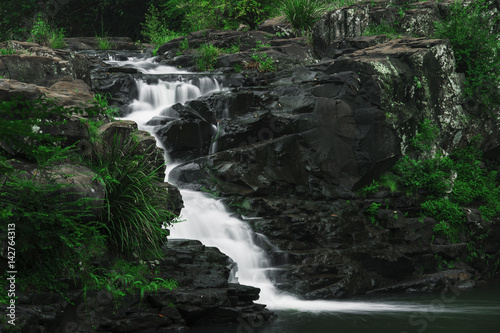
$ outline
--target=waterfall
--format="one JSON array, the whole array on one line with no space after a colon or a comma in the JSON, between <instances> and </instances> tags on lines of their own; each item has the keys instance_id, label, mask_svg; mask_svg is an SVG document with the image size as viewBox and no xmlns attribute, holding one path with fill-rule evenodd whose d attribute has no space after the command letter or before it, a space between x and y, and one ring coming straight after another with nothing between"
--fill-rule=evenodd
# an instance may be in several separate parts
<instances>
[{"instance_id":1,"label":"waterfall","mask_svg":"<svg viewBox=\"0 0 500 333\"><path fill-rule=\"evenodd\" d=\"M379 312L383 311L396 312L417 311L418 307L410 304L383 302L385 303L348 301L309 301L301 300L294 296L281 293L276 289L266 275L266 271L273 269L265 252L255 244L256 235L246 223L230 215L222 203L202 193L188 190L180 189L185 206L180 215L186 221L178 223L171 227L171 238L181 238L196 239L208 246L215 246L235 261L239 267L233 280L245 284L257 287L261 289L259 302L267 305L271 310L282 309L289 309L315 312L319 311L342 312ZM159 80L152 84L148 84L146 80L137 80L138 99L133 101L130 106L132 112L123 118L136 121L140 129L148 131L154 135L153 126L145 125L151 118L161 115L164 110L177 103L183 103L209 93L223 89L222 85L214 78L204 77L196 80L170 82ZM147 63L147 72L153 72L150 61L142 60L139 64ZM164 65L159 65L159 73L167 70ZM175 165L168 165L166 175L172 169ZM214 126L217 132L219 126Z\"/></svg>"}]
</instances>

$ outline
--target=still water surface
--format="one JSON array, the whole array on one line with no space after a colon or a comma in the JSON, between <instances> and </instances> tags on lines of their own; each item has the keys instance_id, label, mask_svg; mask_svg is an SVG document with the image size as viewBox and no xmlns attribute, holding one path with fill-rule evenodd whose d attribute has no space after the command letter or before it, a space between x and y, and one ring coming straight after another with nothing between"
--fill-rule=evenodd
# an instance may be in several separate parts
<instances>
[{"instance_id":1,"label":"still water surface","mask_svg":"<svg viewBox=\"0 0 500 333\"><path fill-rule=\"evenodd\" d=\"M456 295L451 291L442 295L421 295L417 296L399 295L395 296L359 299L360 302L373 302L397 305L401 304L403 308L411 306L414 310L391 312L393 311L328 312L308 312L292 310L284 310L276 311L278 319L269 324L257 324L253 327L245 323L228 326L208 327L194 327L189 330L190 333L336 333L358 332L379 333L441 333L445 332L456 333L500 333L500 284L466 291L459 291Z\"/></svg>"}]
</instances>

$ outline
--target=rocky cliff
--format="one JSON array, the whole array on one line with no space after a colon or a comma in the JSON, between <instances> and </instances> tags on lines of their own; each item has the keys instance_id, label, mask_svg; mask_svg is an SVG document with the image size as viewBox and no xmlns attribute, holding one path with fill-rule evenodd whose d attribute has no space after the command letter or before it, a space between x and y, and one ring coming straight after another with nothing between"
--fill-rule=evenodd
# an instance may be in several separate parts
<instances>
[{"instance_id":1,"label":"rocky cliff","mask_svg":"<svg viewBox=\"0 0 500 333\"><path fill-rule=\"evenodd\" d=\"M399 159L415 153L412 147L424 121L429 121L439 133L431 144L433 151L445 155L465 147L478 135L483 138L478 149L483 152L494 170L499 147L499 129L498 106L488 112L473 98L463 99L464 72L458 72L452 46L448 40L431 38L434 23L447 18L451 2L418 2L406 7L397 7L387 0L357 4L327 13L313 28L312 48L303 37L283 37L286 26L276 20L260 27L264 32L227 33L208 31L187 36L190 46L209 41L216 45L230 45L233 39L245 41L237 54L220 56L215 65L215 73L225 73L230 91L204 97L186 104L174 106L169 114L179 118L157 127L157 134L163 141L172 157L184 163L172 171L171 178L178 186L198 189L207 188L221 196L243 216L253 217L249 221L257 232L265 234L280 251L269 249L269 253L282 269L273 277L280 288L299 294L309 299L345 297L376 290L436 291L451 283L458 283L466 287L474 285L487 274L493 277L497 268L481 260L465 260L470 254L467 249L479 229L492 231L482 237L481 246L493 264L498 258L496 218L484 220L477 209L480 203L472 203L464 208L463 223L465 228L459 241L451 242L435 234L442 220L422 215L425 190L412 194L386 188L364 199L358 191L391 170ZM160 59L166 63L196 68L194 54L177 55L182 38L165 44L160 50ZM365 30L382 21L390 23L398 20L398 36L382 35L364 36ZM257 65L252 66L256 53L270 55L275 61L277 71L265 72ZM370 220L365 212L374 203L378 208L375 220ZM498 13L494 2L491 12ZM210 129L217 126L216 135ZM455 265L443 265L443 260Z\"/></svg>"}]
</instances>

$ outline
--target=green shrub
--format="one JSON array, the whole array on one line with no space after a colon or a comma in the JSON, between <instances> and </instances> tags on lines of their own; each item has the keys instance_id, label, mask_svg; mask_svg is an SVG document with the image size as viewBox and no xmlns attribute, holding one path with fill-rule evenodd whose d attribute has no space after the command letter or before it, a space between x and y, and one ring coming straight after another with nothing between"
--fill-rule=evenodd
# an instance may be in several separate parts
<instances>
[{"instance_id":1,"label":"green shrub","mask_svg":"<svg viewBox=\"0 0 500 333\"><path fill-rule=\"evenodd\" d=\"M78 277L87 282L94 271L93 265L111 252L121 255L133 254L145 258L159 253L159 249L165 240L166 232L162 227L176 219L168 209L169 202L168 193L158 188L158 183L163 181L159 168L138 146L134 140L116 138L111 146L94 152L95 159L87 159L73 146L64 147L62 139L40 130L47 126L64 124L61 119L76 112L83 113L93 118L100 109L95 107L84 109L75 108L67 109L58 105L53 101L16 99L11 101L0 101L0 140L2 147L0 154L0 233L10 224L15 224L17 238L21 240L16 245L16 267L24 272L18 286L24 289L57 291L63 293L71 281L68 277ZM96 178L106 185L105 199L102 217L95 216L96 202L76 196L57 180L62 176L70 179L72 175L53 175L52 171L59 163L78 162L83 160L90 165L96 174ZM134 286L140 286L141 290L148 291L172 284L157 279L150 283L138 282ZM11 164L28 161L37 164L32 173L16 170ZM105 95L97 98L104 104ZM66 277L64 284L59 277Z\"/></svg>"},{"instance_id":2,"label":"green shrub","mask_svg":"<svg viewBox=\"0 0 500 333\"><path fill-rule=\"evenodd\" d=\"M240 0L233 3L233 15L235 19L246 24L253 30L268 17L273 10L273 7L270 1L244 0Z\"/></svg>"},{"instance_id":3,"label":"green shrub","mask_svg":"<svg viewBox=\"0 0 500 333\"><path fill-rule=\"evenodd\" d=\"M49 46L53 48L61 48L66 46L64 39L64 29L53 29L41 15L39 15L34 23L30 33L31 35L30 40L45 46Z\"/></svg>"},{"instance_id":4,"label":"green shrub","mask_svg":"<svg viewBox=\"0 0 500 333\"><path fill-rule=\"evenodd\" d=\"M171 290L177 288L179 284L174 280L168 279L164 279L157 277L152 279L149 271L150 267L159 264L159 261L148 263L140 261L139 264L131 264L122 260L117 260L108 270L96 269L88 274L84 289L84 298L86 295L87 290L107 290L118 304L126 294L139 292L142 300L146 292L156 293L160 290Z\"/></svg>"},{"instance_id":5,"label":"green shrub","mask_svg":"<svg viewBox=\"0 0 500 333\"><path fill-rule=\"evenodd\" d=\"M128 254L136 253L139 257L157 255L167 236L165 226L173 221L175 217L168 209L169 198L167 192L157 189L158 183L164 181L159 177L159 173L165 166L155 166L148 157L146 153L138 153L138 142L134 142L134 138L122 138L116 135L110 147L101 152L96 152L98 158L91 161L89 165L99 176L99 180L103 182L106 186L104 214L103 221L106 226L102 231L109 239L111 250Z\"/></svg>"},{"instance_id":6,"label":"green shrub","mask_svg":"<svg viewBox=\"0 0 500 333\"><path fill-rule=\"evenodd\" d=\"M90 211L93 207L91 202L82 198L75 200L71 192L66 191L68 187L56 182L44 169L37 169L34 176L24 172L12 172L5 177L0 187L0 213L2 230L7 230L7 224L15 224L17 242L16 243L16 266L18 270L25 272L35 272L40 270L53 273L62 272L69 274L69 270L84 259L85 251L89 252L99 246L103 240L98 231L101 226L99 222L92 222L82 223L82 220L87 219L91 216ZM66 176L71 178L71 174Z\"/></svg>"},{"instance_id":7,"label":"green shrub","mask_svg":"<svg viewBox=\"0 0 500 333\"><path fill-rule=\"evenodd\" d=\"M465 213L460 205L447 198L439 198L437 199L430 199L423 203L421 206L424 215L433 217L437 223L434 228L435 235L442 237L453 243L457 243L462 240L460 235L466 235L465 222Z\"/></svg>"},{"instance_id":8,"label":"green shrub","mask_svg":"<svg viewBox=\"0 0 500 333\"><path fill-rule=\"evenodd\" d=\"M395 181L404 189L410 193L423 193L434 196L444 196L449 192L452 185L452 172L454 165L450 157L433 151L439 132L437 127L430 124L430 120L424 120L415 136L410 142L410 147L415 152L406 155L399 160L394 167L393 172Z\"/></svg>"},{"instance_id":9,"label":"green shrub","mask_svg":"<svg viewBox=\"0 0 500 333\"><path fill-rule=\"evenodd\" d=\"M500 84L500 41L498 37L498 26L500 17L488 11L489 0L479 0L470 2L457 2L450 7L451 11L449 16L442 22L436 22L435 38L449 39L454 52L456 63L456 70L466 74L466 80L464 92L464 98L477 98L483 103L488 106L500 104L500 92L498 88Z\"/></svg>"},{"instance_id":10,"label":"green shrub","mask_svg":"<svg viewBox=\"0 0 500 333\"><path fill-rule=\"evenodd\" d=\"M365 210L365 214L369 219L372 224L377 225L378 225L377 217L381 204L380 204L373 202L372 202L369 207Z\"/></svg>"},{"instance_id":11,"label":"green shrub","mask_svg":"<svg viewBox=\"0 0 500 333\"><path fill-rule=\"evenodd\" d=\"M166 43L171 40L180 36L181 35L168 29L164 19L162 18L160 13L158 9L152 4L145 15L145 23L142 24L142 29L141 33L147 40L149 42L156 45L158 49L158 47Z\"/></svg>"},{"instance_id":12,"label":"green shrub","mask_svg":"<svg viewBox=\"0 0 500 333\"><path fill-rule=\"evenodd\" d=\"M1 48L0 51L0 55L12 55L16 53L16 52L13 48L7 47L9 48Z\"/></svg>"},{"instance_id":13,"label":"green shrub","mask_svg":"<svg viewBox=\"0 0 500 333\"><path fill-rule=\"evenodd\" d=\"M320 1L312 0L282 0L281 5L281 10L294 29L301 31L307 31L311 30L314 24L321 16L324 12L325 8L324 4Z\"/></svg>"},{"instance_id":14,"label":"green shrub","mask_svg":"<svg viewBox=\"0 0 500 333\"><path fill-rule=\"evenodd\" d=\"M476 234L466 227L463 207L478 207L482 214L483 219L488 222L497 222L500 215L500 191L498 170L486 168L481 151L479 147L480 138L476 137L464 148L458 149L446 156L435 151L435 145L439 132L436 126L431 125L430 121L426 120L421 124L420 129L409 145L414 150L399 160L393 168L390 178L397 183L397 187L413 194L418 193L423 200L421 207L423 215L432 217L436 220L435 235L442 237L453 243L468 240L471 253L475 253L479 250L474 246L485 234ZM377 183L367 187L363 190L368 193Z\"/></svg>"},{"instance_id":15,"label":"green shrub","mask_svg":"<svg viewBox=\"0 0 500 333\"><path fill-rule=\"evenodd\" d=\"M74 114L81 114L86 113L91 117L97 114L99 110L90 108L85 110L78 108L66 108L57 104L56 101L41 99L30 101L21 97L10 100L0 101L0 135L0 140L8 149L12 154L17 154L31 162L37 162L36 151L40 146L54 147L64 145L63 138L52 135L47 131L48 128L64 124L68 116Z\"/></svg>"},{"instance_id":16,"label":"green shrub","mask_svg":"<svg viewBox=\"0 0 500 333\"><path fill-rule=\"evenodd\" d=\"M260 72L271 72L276 71L275 61L272 57L265 53L253 53L251 56L252 60L254 61L256 65L256 69Z\"/></svg>"},{"instance_id":17,"label":"green shrub","mask_svg":"<svg viewBox=\"0 0 500 333\"><path fill-rule=\"evenodd\" d=\"M251 0L174 0L179 4L176 6L184 11L184 22L185 32L190 32L208 29L236 29L241 22L253 29L267 18L272 17L273 14L277 14L276 0L262 0L264 1Z\"/></svg>"},{"instance_id":18,"label":"green shrub","mask_svg":"<svg viewBox=\"0 0 500 333\"><path fill-rule=\"evenodd\" d=\"M104 37L96 36L97 42L97 48L101 50L108 50L113 48L113 46L111 42L109 42L108 38Z\"/></svg>"},{"instance_id":19,"label":"green shrub","mask_svg":"<svg viewBox=\"0 0 500 333\"><path fill-rule=\"evenodd\" d=\"M214 69L219 55L221 54L221 50L213 45L208 43L206 44L202 44L197 50L196 58L199 71L205 71Z\"/></svg>"}]
</instances>

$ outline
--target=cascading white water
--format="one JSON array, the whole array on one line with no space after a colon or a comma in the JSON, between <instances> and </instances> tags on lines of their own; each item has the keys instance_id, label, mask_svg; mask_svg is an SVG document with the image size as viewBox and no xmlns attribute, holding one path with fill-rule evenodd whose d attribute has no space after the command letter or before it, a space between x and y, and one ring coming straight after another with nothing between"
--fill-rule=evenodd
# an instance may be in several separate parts
<instances>
[{"instance_id":1,"label":"cascading white water","mask_svg":"<svg viewBox=\"0 0 500 333\"><path fill-rule=\"evenodd\" d=\"M221 202L208 197L203 193L180 189L185 207L180 214L186 221L174 225L171 229L171 238L181 238L196 239L208 246L214 246L233 259L238 265L237 279L239 283L255 286L261 289L259 302L266 304L271 309L292 309L302 311L361 312L396 312L417 311L419 306L400 302L394 303L332 301L305 301L293 296L279 293L266 276L266 270L272 269L265 252L254 243L255 235L251 229L245 222L230 216ZM214 79L207 77L197 80L198 85L194 85L192 81L186 82L167 82L159 80L156 84L148 84L143 80L136 81L140 97L130 105L132 112L124 118L136 121L140 129L147 130L152 133L154 126L144 125L152 118L160 115L162 111L176 103L183 103L208 93L221 90L219 83ZM167 176L173 166L169 165L166 172ZM164 65L158 71L165 71ZM155 72L148 66L150 72Z\"/></svg>"}]
</instances>

